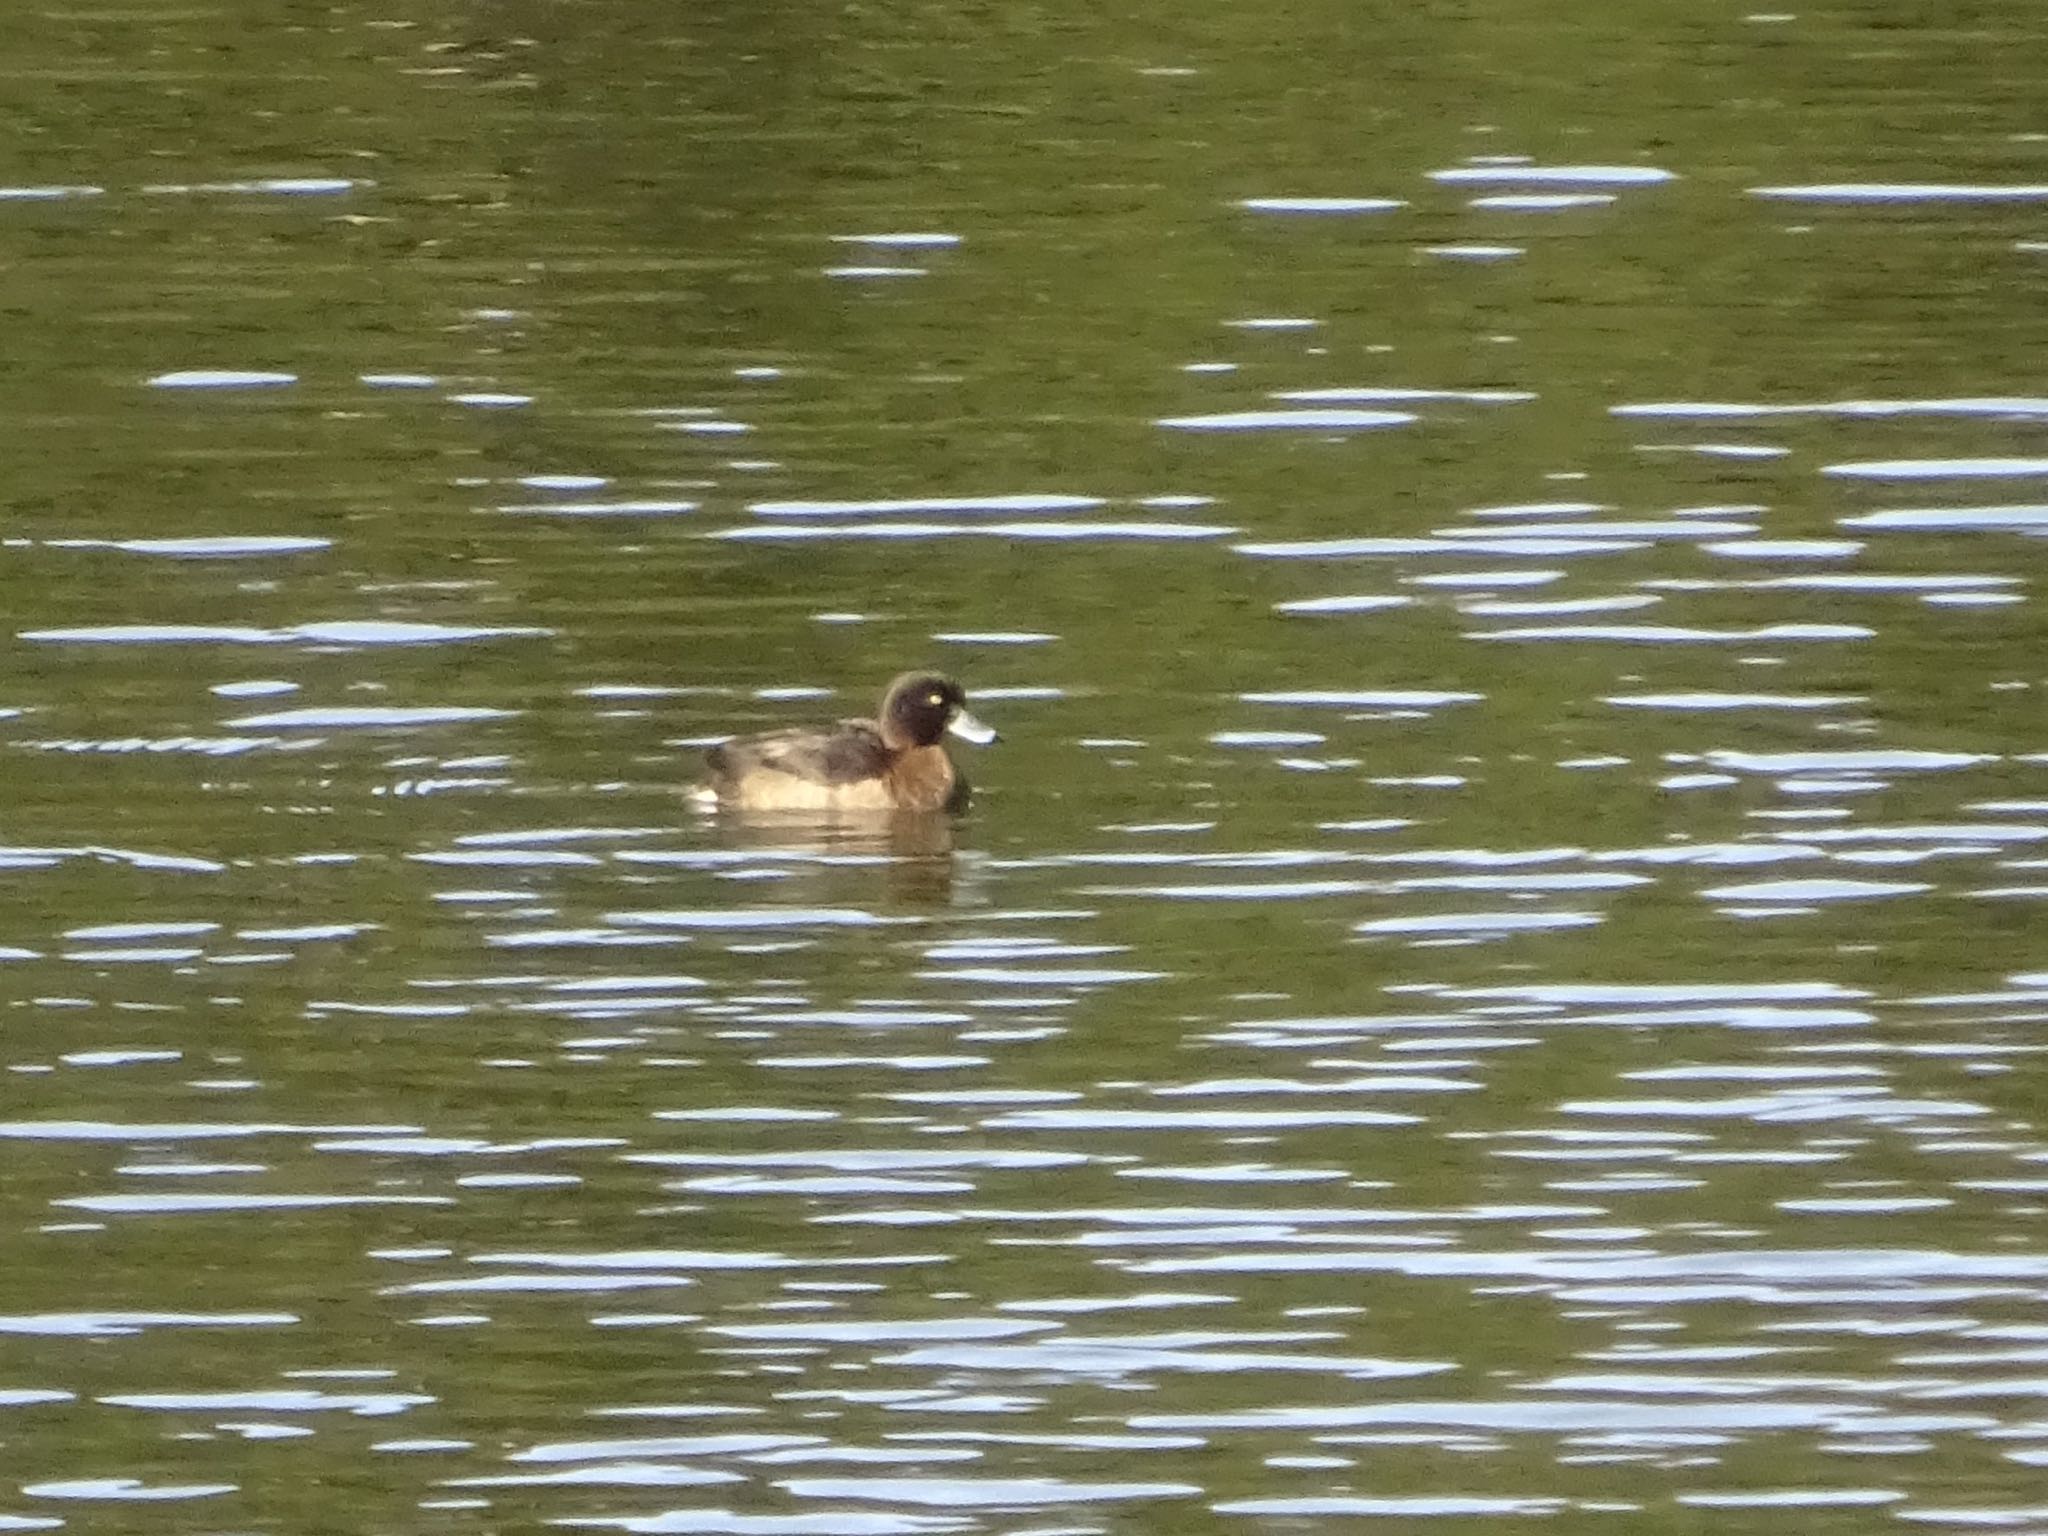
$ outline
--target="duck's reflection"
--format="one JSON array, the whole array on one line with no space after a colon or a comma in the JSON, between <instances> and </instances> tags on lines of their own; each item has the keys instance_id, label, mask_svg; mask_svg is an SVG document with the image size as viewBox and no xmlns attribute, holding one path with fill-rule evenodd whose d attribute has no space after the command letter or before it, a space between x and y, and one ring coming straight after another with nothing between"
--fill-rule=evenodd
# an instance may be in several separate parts
<instances>
[{"instance_id":1,"label":"duck's reflection","mask_svg":"<svg viewBox=\"0 0 2048 1536\"><path fill-rule=\"evenodd\" d=\"M860 817L836 817L814 813L727 811L705 819L717 838L731 848L759 857L765 874L782 854L789 862L776 872L786 881L843 880L849 871L864 868L873 870L879 900L893 905L927 907L951 905L954 899L956 823L952 815L908 812Z\"/></svg>"}]
</instances>

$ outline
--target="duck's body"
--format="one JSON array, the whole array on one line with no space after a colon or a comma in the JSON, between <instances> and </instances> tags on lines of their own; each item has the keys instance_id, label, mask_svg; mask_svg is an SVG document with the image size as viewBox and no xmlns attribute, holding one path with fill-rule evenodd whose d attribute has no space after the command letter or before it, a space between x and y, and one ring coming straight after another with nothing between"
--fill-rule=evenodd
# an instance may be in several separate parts
<instances>
[{"instance_id":1,"label":"duck's body","mask_svg":"<svg viewBox=\"0 0 2048 1536\"><path fill-rule=\"evenodd\" d=\"M891 683L876 720L845 720L828 727L787 729L737 739L709 750L707 779L694 792L701 803L739 810L861 814L958 810L967 801L968 785L938 742L947 731L982 744L997 737L965 710L965 693L950 679L934 673L908 673Z\"/></svg>"},{"instance_id":2,"label":"duck's body","mask_svg":"<svg viewBox=\"0 0 2048 1536\"><path fill-rule=\"evenodd\" d=\"M931 744L892 751L872 721L846 720L827 728L798 728L753 736L715 747L706 755L710 774L702 787L717 804L760 810L833 811L952 810L965 803L968 787L943 748Z\"/></svg>"}]
</instances>

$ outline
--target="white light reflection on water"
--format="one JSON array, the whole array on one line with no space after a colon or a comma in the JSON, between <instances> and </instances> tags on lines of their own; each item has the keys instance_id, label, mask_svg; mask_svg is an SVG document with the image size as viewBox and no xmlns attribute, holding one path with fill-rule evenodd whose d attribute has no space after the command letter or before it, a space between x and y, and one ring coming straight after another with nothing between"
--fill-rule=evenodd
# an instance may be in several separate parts
<instances>
[{"instance_id":1,"label":"white light reflection on water","mask_svg":"<svg viewBox=\"0 0 2048 1536\"><path fill-rule=\"evenodd\" d=\"M1389 212L1407 206L1404 202L1394 199L1366 197L1292 197L1270 196L1241 199L1238 205L1248 211L1284 214L1332 215Z\"/></svg>"},{"instance_id":2,"label":"white light reflection on water","mask_svg":"<svg viewBox=\"0 0 2048 1536\"><path fill-rule=\"evenodd\" d=\"M29 641L93 644L286 644L297 640L348 645L422 645L493 638L542 636L549 631L529 626L504 627L453 625L377 620L311 622L273 631L249 626L185 624L126 624L25 631L19 637Z\"/></svg>"},{"instance_id":3,"label":"white light reflection on water","mask_svg":"<svg viewBox=\"0 0 2048 1536\"><path fill-rule=\"evenodd\" d=\"M1612 195L1596 193L1520 193L1493 195L1471 199L1470 205L1473 209L1516 212L1557 212L1609 206L1618 200Z\"/></svg>"},{"instance_id":4,"label":"white light reflection on water","mask_svg":"<svg viewBox=\"0 0 2048 1536\"><path fill-rule=\"evenodd\" d=\"M1560 184L1602 186L1642 186L1666 183L1676 179L1674 172L1649 166L1583 165L1546 165L1510 160L1429 171L1430 180L1448 184Z\"/></svg>"},{"instance_id":5,"label":"white light reflection on water","mask_svg":"<svg viewBox=\"0 0 2048 1536\"><path fill-rule=\"evenodd\" d=\"M1610 407L1616 417L1638 417L1717 420L1806 415L1886 418L1895 416L1948 415L2031 418L2048 416L2048 397L2018 396L1939 399L1843 400L1826 402L1774 404L1731 402L1648 402Z\"/></svg>"},{"instance_id":6,"label":"white light reflection on water","mask_svg":"<svg viewBox=\"0 0 2048 1536\"><path fill-rule=\"evenodd\" d=\"M1202 432L1248 432L1274 430L1312 430L1335 431L1373 430L1409 424L1419 419L1411 412L1325 407L1321 408L1261 409L1160 418L1157 424L1165 428Z\"/></svg>"},{"instance_id":7,"label":"white light reflection on water","mask_svg":"<svg viewBox=\"0 0 2048 1536\"><path fill-rule=\"evenodd\" d=\"M2013 184L1844 182L1752 187L1752 196L1782 200L1846 203L1960 203L2048 201L2048 185Z\"/></svg>"},{"instance_id":8,"label":"white light reflection on water","mask_svg":"<svg viewBox=\"0 0 2048 1536\"><path fill-rule=\"evenodd\" d=\"M1070 521L1036 523L1008 521L984 523L927 522L861 522L808 525L788 524L729 528L706 536L713 539L736 542L799 542L809 540L908 540L961 537L1056 541L1182 541L1225 537L1241 530L1232 526L1185 523L1161 520L1148 522Z\"/></svg>"}]
</instances>

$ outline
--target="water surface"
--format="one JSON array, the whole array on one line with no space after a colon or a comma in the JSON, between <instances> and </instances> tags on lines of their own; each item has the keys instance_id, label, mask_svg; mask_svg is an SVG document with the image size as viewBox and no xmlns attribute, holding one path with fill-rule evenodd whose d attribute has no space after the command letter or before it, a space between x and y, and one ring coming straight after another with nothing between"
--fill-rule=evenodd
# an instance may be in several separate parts
<instances>
[{"instance_id":1,"label":"water surface","mask_svg":"<svg viewBox=\"0 0 2048 1536\"><path fill-rule=\"evenodd\" d=\"M15 358L0 387L8 433L5 1004L0 1529L180 1530L581 1528L711 1533L1284 1532L1361 1522L1641 1530L2031 1529L2042 1521L2039 1022L2048 1011L2048 785L2036 576L2048 473L2038 302L2048 198L2021 15L1530 10L1373 17L1308 3L1124 18L1073 9L668 17L524 5L460 14L105 13L16 23L1 69L25 128L0 181ZM981 794L957 822L841 827L696 818L677 796L705 742L867 707L889 674L930 660L960 674L1006 742L967 762Z\"/></svg>"}]
</instances>

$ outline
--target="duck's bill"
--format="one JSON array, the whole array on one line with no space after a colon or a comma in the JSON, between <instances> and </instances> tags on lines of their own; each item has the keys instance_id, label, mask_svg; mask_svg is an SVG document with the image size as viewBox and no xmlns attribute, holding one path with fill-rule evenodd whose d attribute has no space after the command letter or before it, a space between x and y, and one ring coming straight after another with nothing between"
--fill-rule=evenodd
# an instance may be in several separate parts
<instances>
[{"instance_id":1,"label":"duck's bill","mask_svg":"<svg viewBox=\"0 0 2048 1536\"><path fill-rule=\"evenodd\" d=\"M985 745L999 740L997 732L964 709L952 716L947 728L950 733L977 745Z\"/></svg>"}]
</instances>

